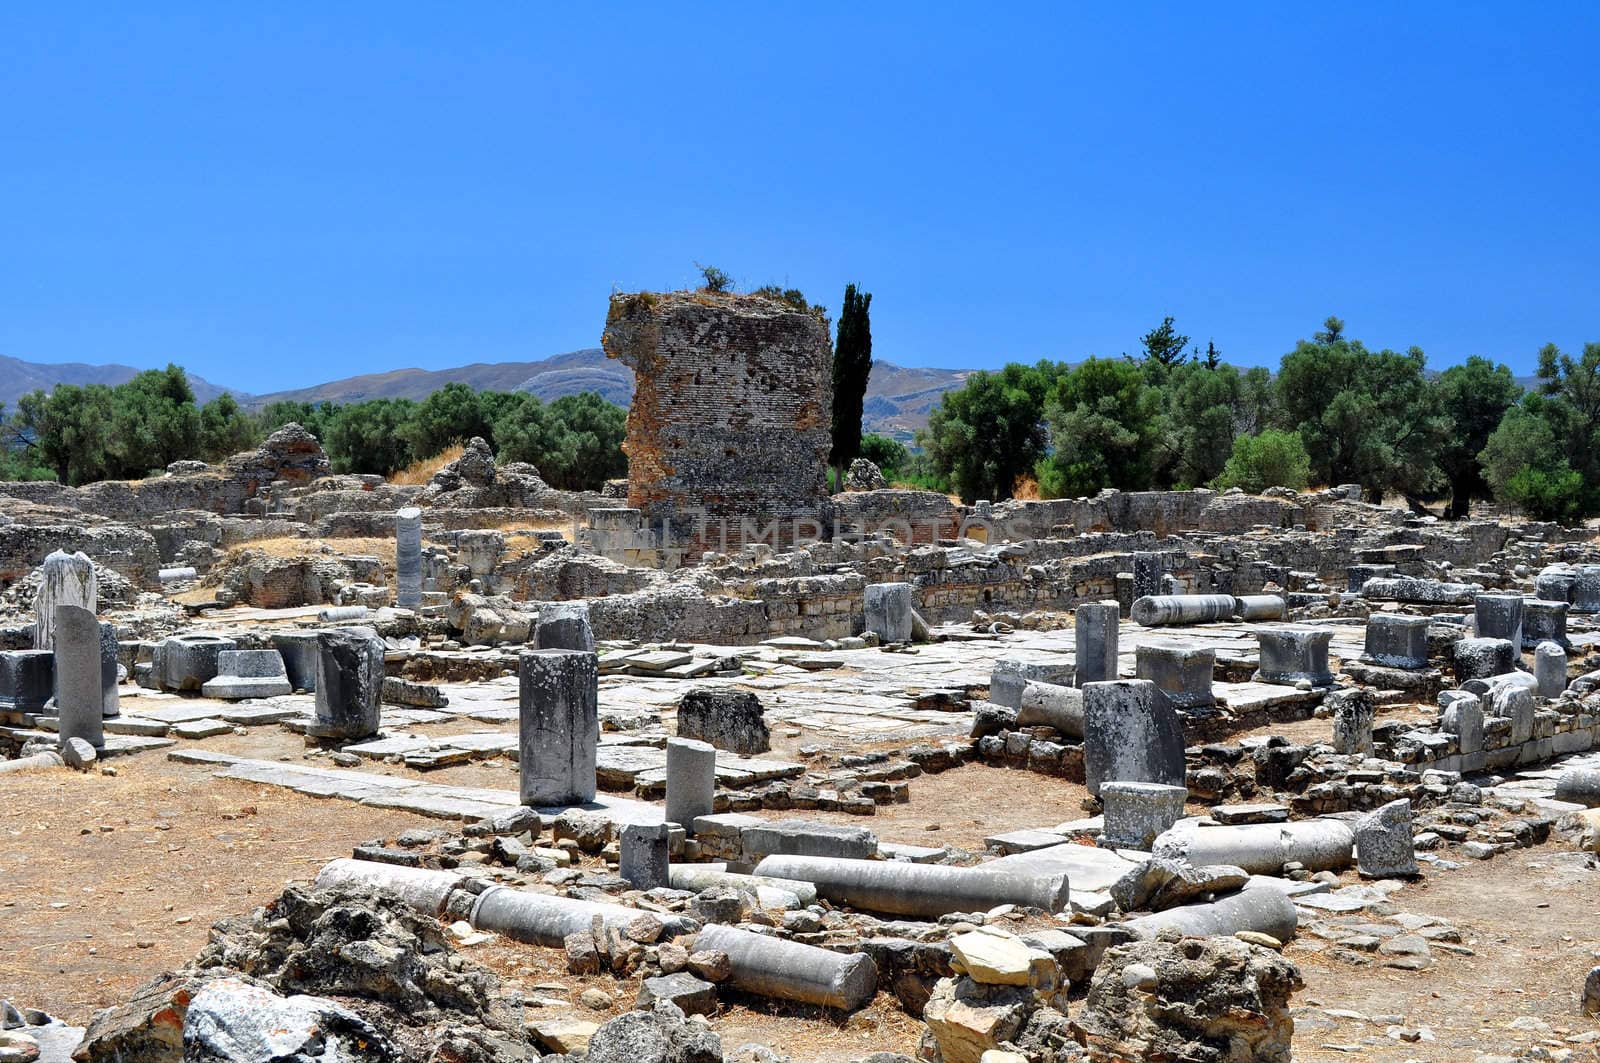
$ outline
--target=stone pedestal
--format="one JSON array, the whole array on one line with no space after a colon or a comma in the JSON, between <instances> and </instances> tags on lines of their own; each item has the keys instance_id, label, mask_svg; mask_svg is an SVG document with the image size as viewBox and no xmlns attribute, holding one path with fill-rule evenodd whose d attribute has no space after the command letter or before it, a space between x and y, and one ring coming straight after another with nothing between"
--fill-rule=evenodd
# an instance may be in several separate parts
<instances>
[{"instance_id":1,"label":"stone pedestal","mask_svg":"<svg viewBox=\"0 0 1600 1063\"><path fill-rule=\"evenodd\" d=\"M101 642L100 625L93 612L75 605L56 605L52 611L51 622L60 741L64 744L73 738L85 740L98 750L104 745L101 667Z\"/></svg>"},{"instance_id":2,"label":"stone pedestal","mask_svg":"<svg viewBox=\"0 0 1600 1063\"><path fill-rule=\"evenodd\" d=\"M1089 684L1083 687L1084 713L1084 754L1086 786L1097 797L1103 781L1155 782L1179 787L1185 782L1184 735L1176 711L1153 682L1138 679Z\"/></svg>"},{"instance_id":3,"label":"stone pedestal","mask_svg":"<svg viewBox=\"0 0 1600 1063\"><path fill-rule=\"evenodd\" d=\"M396 512L396 605L401 608L415 610L420 608L422 600L422 560L421 556L422 538L421 509L417 507L405 507Z\"/></svg>"},{"instance_id":4,"label":"stone pedestal","mask_svg":"<svg viewBox=\"0 0 1600 1063\"><path fill-rule=\"evenodd\" d=\"M1570 599L1572 611L1579 613L1600 613L1600 565L1583 565L1578 567L1572 582Z\"/></svg>"},{"instance_id":5,"label":"stone pedestal","mask_svg":"<svg viewBox=\"0 0 1600 1063\"><path fill-rule=\"evenodd\" d=\"M33 649L29 650L0 651L0 712L35 713L41 711L54 693L54 654L50 650Z\"/></svg>"},{"instance_id":6,"label":"stone pedestal","mask_svg":"<svg viewBox=\"0 0 1600 1063\"><path fill-rule=\"evenodd\" d=\"M1327 661L1332 632L1326 629L1280 627L1258 629L1259 667L1254 679L1261 682L1294 684L1304 680L1315 686L1327 686L1334 680Z\"/></svg>"},{"instance_id":7,"label":"stone pedestal","mask_svg":"<svg viewBox=\"0 0 1600 1063\"><path fill-rule=\"evenodd\" d=\"M666 814L668 822L677 823L692 835L695 818L714 813L715 775L715 747L706 742L670 737L667 742L666 777Z\"/></svg>"},{"instance_id":8,"label":"stone pedestal","mask_svg":"<svg viewBox=\"0 0 1600 1063\"><path fill-rule=\"evenodd\" d=\"M1150 850L1156 838L1183 817L1187 791L1186 787L1151 783L1118 781L1103 783L1100 790L1103 812L1103 833L1099 840L1104 847Z\"/></svg>"},{"instance_id":9,"label":"stone pedestal","mask_svg":"<svg viewBox=\"0 0 1600 1063\"><path fill-rule=\"evenodd\" d=\"M596 754L599 736L597 705L598 666L596 654L569 650L535 650L519 655L519 689L520 789L522 804L539 807L592 803L596 792Z\"/></svg>"},{"instance_id":10,"label":"stone pedestal","mask_svg":"<svg viewBox=\"0 0 1600 1063\"><path fill-rule=\"evenodd\" d=\"M912 636L914 600L911 583L898 583L868 584L865 589L865 615L864 630L877 635L881 641L886 643L909 642Z\"/></svg>"},{"instance_id":11,"label":"stone pedestal","mask_svg":"<svg viewBox=\"0 0 1600 1063\"><path fill-rule=\"evenodd\" d=\"M767 752L770 748L770 731L764 719L764 707L756 694L750 691L719 688L695 688L683 693L678 702L677 737L706 741L716 748L746 756Z\"/></svg>"},{"instance_id":12,"label":"stone pedestal","mask_svg":"<svg viewBox=\"0 0 1600 1063\"><path fill-rule=\"evenodd\" d=\"M319 738L349 740L368 738L378 733L381 716L381 693L384 674L384 643L370 628L353 627L320 632L317 641L315 720L306 733Z\"/></svg>"},{"instance_id":13,"label":"stone pedestal","mask_svg":"<svg viewBox=\"0 0 1600 1063\"><path fill-rule=\"evenodd\" d=\"M48 555L40 567L41 581L34 600L36 618L34 644L35 649L52 650L53 609L59 605L75 605L94 614L98 608L97 579L92 561L82 552L73 553L57 550Z\"/></svg>"},{"instance_id":14,"label":"stone pedestal","mask_svg":"<svg viewBox=\"0 0 1600 1063\"><path fill-rule=\"evenodd\" d=\"M1073 682L1076 672L1075 666L1064 661L1028 660L1004 658L996 661L992 668L988 700L994 704L1016 709L1020 707L1023 688L1029 682L1043 682L1060 685Z\"/></svg>"},{"instance_id":15,"label":"stone pedestal","mask_svg":"<svg viewBox=\"0 0 1600 1063\"><path fill-rule=\"evenodd\" d=\"M203 684L202 692L205 696L228 700L282 696L291 693L293 689L287 676L283 657L277 649L225 650L218 657L218 675Z\"/></svg>"},{"instance_id":16,"label":"stone pedestal","mask_svg":"<svg viewBox=\"0 0 1600 1063\"><path fill-rule=\"evenodd\" d=\"M100 622L100 653L103 717L114 718L120 716L119 679L119 646L116 625L110 622Z\"/></svg>"},{"instance_id":17,"label":"stone pedestal","mask_svg":"<svg viewBox=\"0 0 1600 1063\"><path fill-rule=\"evenodd\" d=\"M222 651L235 649L237 645L234 640L214 635L193 633L168 637L157 644L153 654L152 674L159 688L166 691L199 691L206 681L218 675L217 661Z\"/></svg>"},{"instance_id":18,"label":"stone pedestal","mask_svg":"<svg viewBox=\"0 0 1600 1063\"><path fill-rule=\"evenodd\" d=\"M1209 708L1216 703L1212 687L1216 652L1209 648L1139 645L1136 650L1136 673L1138 678L1151 681L1164 693L1173 706L1183 709Z\"/></svg>"},{"instance_id":19,"label":"stone pedestal","mask_svg":"<svg viewBox=\"0 0 1600 1063\"><path fill-rule=\"evenodd\" d=\"M1478 638L1508 639L1515 647L1521 647L1524 610L1524 597L1519 594L1479 594L1474 597L1474 605Z\"/></svg>"},{"instance_id":20,"label":"stone pedestal","mask_svg":"<svg viewBox=\"0 0 1600 1063\"><path fill-rule=\"evenodd\" d=\"M1567 617L1570 606L1567 602L1538 599L1528 599L1523 602L1522 649L1533 649L1543 642L1553 642L1565 649L1569 644L1567 634Z\"/></svg>"},{"instance_id":21,"label":"stone pedestal","mask_svg":"<svg viewBox=\"0 0 1600 1063\"><path fill-rule=\"evenodd\" d=\"M1336 753L1369 757L1374 755L1373 726L1376 710L1376 700L1369 691L1357 687L1330 692L1323 703L1332 716L1332 745Z\"/></svg>"},{"instance_id":22,"label":"stone pedestal","mask_svg":"<svg viewBox=\"0 0 1600 1063\"><path fill-rule=\"evenodd\" d=\"M640 891L669 887L669 846L670 828L665 824L628 824L622 828L619 843L619 875Z\"/></svg>"},{"instance_id":23,"label":"stone pedestal","mask_svg":"<svg viewBox=\"0 0 1600 1063\"><path fill-rule=\"evenodd\" d=\"M1514 671L1519 655L1516 645L1507 639L1478 637L1458 640L1454 645L1454 670L1458 684L1473 679L1485 679Z\"/></svg>"},{"instance_id":24,"label":"stone pedestal","mask_svg":"<svg viewBox=\"0 0 1600 1063\"><path fill-rule=\"evenodd\" d=\"M323 632L316 630L289 632L276 632L270 636L273 645L281 655L287 677L294 689L311 692L316 688L317 637Z\"/></svg>"},{"instance_id":25,"label":"stone pedestal","mask_svg":"<svg viewBox=\"0 0 1600 1063\"><path fill-rule=\"evenodd\" d=\"M1427 668L1428 663L1427 633L1430 621L1427 617L1420 617L1374 613L1367 618L1363 659L1380 666L1414 670Z\"/></svg>"},{"instance_id":26,"label":"stone pedestal","mask_svg":"<svg viewBox=\"0 0 1600 1063\"><path fill-rule=\"evenodd\" d=\"M1548 641L1540 643L1536 648L1534 655L1534 671L1537 695L1546 698L1557 697L1566 690L1567 682L1567 656L1565 651L1557 642Z\"/></svg>"},{"instance_id":27,"label":"stone pedestal","mask_svg":"<svg viewBox=\"0 0 1600 1063\"><path fill-rule=\"evenodd\" d=\"M1374 578L1384 578L1396 575L1396 566L1389 564L1360 564L1348 566L1347 571L1347 593L1360 594L1367 580Z\"/></svg>"},{"instance_id":28,"label":"stone pedestal","mask_svg":"<svg viewBox=\"0 0 1600 1063\"><path fill-rule=\"evenodd\" d=\"M588 603L580 601L548 603L540 608L535 633L535 648L540 649L556 649L594 652L595 645L590 620Z\"/></svg>"},{"instance_id":29,"label":"stone pedestal","mask_svg":"<svg viewBox=\"0 0 1600 1063\"><path fill-rule=\"evenodd\" d=\"M1118 651L1120 607L1115 601L1079 604L1074 614L1076 685L1092 682L1110 681L1118 678Z\"/></svg>"}]
</instances>

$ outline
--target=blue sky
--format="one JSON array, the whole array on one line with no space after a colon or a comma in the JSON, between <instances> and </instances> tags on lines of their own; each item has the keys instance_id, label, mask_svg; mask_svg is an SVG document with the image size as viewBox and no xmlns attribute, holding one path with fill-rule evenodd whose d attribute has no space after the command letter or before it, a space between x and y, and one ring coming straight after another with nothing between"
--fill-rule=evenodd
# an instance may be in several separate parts
<instances>
[{"instance_id":1,"label":"blue sky","mask_svg":"<svg viewBox=\"0 0 1600 1063\"><path fill-rule=\"evenodd\" d=\"M875 354L901 364L964 367L1123 352L1164 315L1238 364L1271 364L1333 312L1371 346L1423 346L1435 367L1484 353L1529 373L1540 344L1600 340L1600 133L1600 7L1593 4L1045 5L908 4L234 5L173 4L0 6L0 353L33 361L180 363L212 381L259 392L398 367L529 359L597 344L610 290L687 286L697 261L719 265L745 286L780 282L836 308L847 280L872 290Z\"/></svg>"}]
</instances>

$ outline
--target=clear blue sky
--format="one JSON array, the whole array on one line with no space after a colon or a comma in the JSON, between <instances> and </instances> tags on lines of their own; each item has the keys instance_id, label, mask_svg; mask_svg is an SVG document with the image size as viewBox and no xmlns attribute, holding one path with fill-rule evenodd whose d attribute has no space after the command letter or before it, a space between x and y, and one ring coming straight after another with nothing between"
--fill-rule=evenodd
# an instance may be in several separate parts
<instances>
[{"instance_id":1,"label":"clear blue sky","mask_svg":"<svg viewBox=\"0 0 1600 1063\"><path fill-rule=\"evenodd\" d=\"M29 360L183 364L212 381L259 392L390 368L529 359L597 344L609 290L689 285L696 260L726 268L744 286L780 282L836 308L847 280L872 290L876 355L902 364L964 367L1125 352L1164 314L1238 364L1270 364L1333 312L1371 346L1423 346L1435 367L1483 353L1530 372L1539 344L1600 340L1600 7L1592 3L1240 5L711 4L155 4L0 6L0 353Z\"/></svg>"}]
</instances>

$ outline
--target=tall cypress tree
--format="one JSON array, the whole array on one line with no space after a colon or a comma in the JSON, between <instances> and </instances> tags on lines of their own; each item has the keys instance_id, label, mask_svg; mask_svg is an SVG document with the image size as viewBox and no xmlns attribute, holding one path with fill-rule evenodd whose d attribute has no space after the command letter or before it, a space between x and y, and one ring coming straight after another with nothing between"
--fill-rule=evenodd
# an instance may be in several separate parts
<instances>
[{"instance_id":1,"label":"tall cypress tree","mask_svg":"<svg viewBox=\"0 0 1600 1063\"><path fill-rule=\"evenodd\" d=\"M843 490L846 468L860 454L864 397L872 365L870 319L869 310L872 297L870 293L860 293L853 283L845 289L843 307L838 323L832 371L833 396L832 405L832 446L830 460L836 471L838 489Z\"/></svg>"}]
</instances>

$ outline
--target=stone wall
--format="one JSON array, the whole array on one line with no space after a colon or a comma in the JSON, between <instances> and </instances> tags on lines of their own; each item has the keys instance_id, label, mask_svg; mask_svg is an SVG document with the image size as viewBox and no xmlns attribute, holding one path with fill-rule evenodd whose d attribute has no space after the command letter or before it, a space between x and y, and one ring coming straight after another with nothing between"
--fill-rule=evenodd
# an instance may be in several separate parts
<instances>
[{"instance_id":1,"label":"stone wall","mask_svg":"<svg viewBox=\"0 0 1600 1063\"><path fill-rule=\"evenodd\" d=\"M737 530L743 521L763 529L778 520L777 546L792 544L794 520L828 523L826 463L830 446L831 390L831 342L822 317L761 296L680 292L613 296L602 341L607 354L634 369L636 384L624 446L629 459L629 503L652 521L673 520L683 539L718 538L682 516L698 511Z\"/></svg>"}]
</instances>

